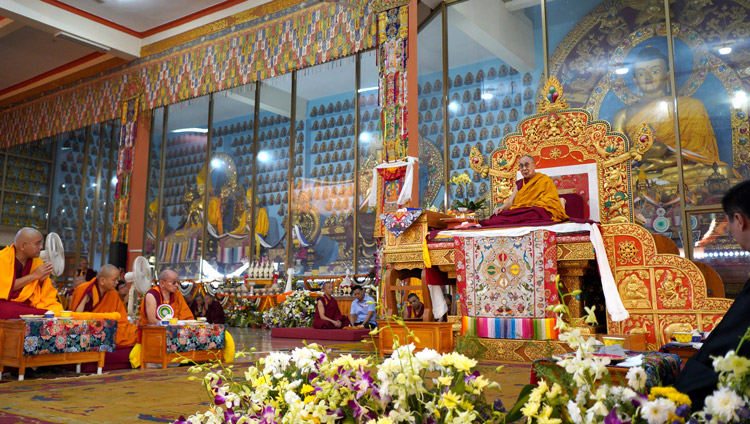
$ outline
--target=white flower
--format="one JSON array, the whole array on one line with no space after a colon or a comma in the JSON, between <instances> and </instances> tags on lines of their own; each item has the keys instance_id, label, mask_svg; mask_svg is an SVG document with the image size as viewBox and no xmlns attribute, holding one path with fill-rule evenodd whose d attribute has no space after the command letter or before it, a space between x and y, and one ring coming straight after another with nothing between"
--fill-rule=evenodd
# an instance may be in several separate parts
<instances>
[{"instance_id":1,"label":"white flower","mask_svg":"<svg viewBox=\"0 0 750 424\"><path fill-rule=\"evenodd\" d=\"M741 356L737 356L733 350L731 350L723 357L713 357L713 367L718 372L731 372L739 376L739 375L744 374L750 370L750 359Z\"/></svg>"},{"instance_id":2,"label":"white flower","mask_svg":"<svg viewBox=\"0 0 750 424\"><path fill-rule=\"evenodd\" d=\"M299 396L294 392L294 391L290 390L284 394L284 401L288 404L290 405L296 402L301 400Z\"/></svg>"},{"instance_id":3,"label":"white flower","mask_svg":"<svg viewBox=\"0 0 750 424\"><path fill-rule=\"evenodd\" d=\"M733 391L727 387L723 387L713 392L715 393L705 398L705 407L706 411L717 416L723 421L727 422L731 420L737 420L738 418L736 410L744 404L743 400Z\"/></svg>"},{"instance_id":4,"label":"white flower","mask_svg":"<svg viewBox=\"0 0 750 424\"><path fill-rule=\"evenodd\" d=\"M671 412L674 412L676 406L671 400L664 398L658 398L653 401L647 402L641 407L641 414L646 421L650 424L661 424L666 422Z\"/></svg>"},{"instance_id":5,"label":"white flower","mask_svg":"<svg viewBox=\"0 0 750 424\"><path fill-rule=\"evenodd\" d=\"M438 362L442 356L434 350L430 349L423 349L423 350L415 354L416 358L423 362L427 368L431 371L433 371L439 368Z\"/></svg>"},{"instance_id":6,"label":"white flower","mask_svg":"<svg viewBox=\"0 0 750 424\"><path fill-rule=\"evenodd\" d=\"M302 348L296 348L292 351L291 355L291 359L299 370L304 373L308 373L316 369L316 361L320 356L324 354L308 347L304 347Z\"/></svg>"},{"instance_id":7,"label":"white flower","mask_svg":"<svg viewBox=\"0 0 750 424\"><path fill-rule=\"evenodd\" d=\"M642 367L632 367L627 371L626 377L628 384L633 390L640 391L644 389L647 379L647 375Z\"/></svg>"},{"instance_id":8,"label":"white flower","mask_svg":"<svg viewBox=\"0 0 750 424\"><path fill-rule=\"evenodd\" d=\"M270 352L264 361L264 368L263 370L265 374L269 374L279 379L283 374L287 367L292 356L282 352Z\"/></svg>"},{"instance_id":9,"label":"white flower","mask_svg":"<svg viewBox=\"0 0 750 424\"><path fill-rule=\"evenodd\" d=\"M580 409L577 403L569 399L567 406L568 413L572 421L576 424L582 424L583 420Z\"/></svg>"}]
</instances>

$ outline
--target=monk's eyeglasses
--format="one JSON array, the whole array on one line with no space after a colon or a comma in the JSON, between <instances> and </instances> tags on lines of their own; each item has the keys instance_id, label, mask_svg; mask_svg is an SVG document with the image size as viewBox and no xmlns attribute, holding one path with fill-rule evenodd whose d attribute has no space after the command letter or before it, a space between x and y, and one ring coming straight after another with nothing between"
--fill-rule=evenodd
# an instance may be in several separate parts
<instances>
[{"instance_id":1,"label":"monk's eyeglasses","mask_svg":"<svg viewBox=\"0 0 750 424\"><path fill-rule=\"evenodd\" d=\"M520 163L519 166L521 168L529 168L534 166L534 164L533 163L529 163L523 164L525 163Z\"/></svg>"}]
</instances>

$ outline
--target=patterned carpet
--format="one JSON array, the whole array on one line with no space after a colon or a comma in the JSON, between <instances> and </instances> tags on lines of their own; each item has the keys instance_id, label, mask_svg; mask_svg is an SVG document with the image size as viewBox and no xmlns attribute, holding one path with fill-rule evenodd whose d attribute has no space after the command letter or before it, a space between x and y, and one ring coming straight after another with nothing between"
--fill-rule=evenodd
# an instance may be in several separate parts
<instances>
[{"instance_id":1,"label":"patterned carpet","mask_svg":"<svg viewBox=\"0 0 750 424\"><path fill-rule=\"evenodd\" d=\"M199 381L188 381L187 366L163 370L125 371L96 376L71 377L8 382L0 385L0 424L99 423L170 423L180 415L186 416L208 407L206 394ZM502 391L499 395L507 407L511 406L529 377L529 365L508 364L500 374L494 373L497 363L481 363L480 371L489 378L500 383ZM336 345L336 351L353 353L359 350L355 344ZM235 367L240 368L249 363L237 363Z\"/></svg>"}]
</instances>

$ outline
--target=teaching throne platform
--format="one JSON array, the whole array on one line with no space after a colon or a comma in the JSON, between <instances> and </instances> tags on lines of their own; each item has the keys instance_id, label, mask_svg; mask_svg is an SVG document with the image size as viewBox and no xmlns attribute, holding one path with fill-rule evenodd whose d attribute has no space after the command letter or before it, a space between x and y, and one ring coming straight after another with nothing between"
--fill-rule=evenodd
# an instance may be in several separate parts
<instances>
[{"instance_id":1,"label":"teaching throne platform","mask_svg":"<svg viewBox=\"0 0 750 424\"><path fill-rule=\"evenodd\" d=\"M543 93L547 95L539 106L537 114L526 117L518 123L516 132L506 135L487 159L474 147L471 152L470 163L472 168L490 179L487 208L490 212L509 197L516 179L519 159L526 154L535 158L537 170L553 178L562 197L572 192L583 197L589 220L599 221L608 260L621 299L631 317L616 323L607 313L607 332L611 334L645 334L646 348L655 349L669 341L673 332L697 329L710 332L731 305L732 300L707 296L707 287L716 287L714 295L723 293L718 275L707 266L682 258L673 242L665 237L652 234L633 220L633 181L631 162L641 160L643 154L652 146L654 136L648 125L643 123L637 140L628 140L624 135L612 132L609 122L594 120L587 110L569 108L564 98L561 85L554 77L546 83ZM558 270L566 290L585 289L580 275L595 265L587 235L560 235L557 242ZM571 305L572 317L581 316L582 306L574 299Z\"/></svg>"},{"instance_id":2,"label":"teaching throne platform","mask_svg":"<svg viewBox=\"0 0 750 424\"><path fill-rule=\"evenodd\" d=\"M538 112L519 121L515 132L506 135L486 158L474 147L469 158L471 168L490 180L485 206L478 214L486 217L511 195L521 156L528 155L535 159L536 169L554 180L562 197L578 198L583 207L582 218L599 222L608 261L620 298L631 317L617 323L607 315L607 334L644 334L646 349L655 349L669 341L673 332L695 329L710 331L731 305L732 300L707 296L707 286L716 287L719 276L711 269L681 257L674 243L662 236L651 234L633 219L633 181L631 162L639 160L652 145L654 136L648 125L643 124L638 140L628 140L626 136L612 132L609 122L594 119L587 110L569 108L564 98L561 85L554 77L544 87L545 97L538 107ZM421 217L399 237L387 234L384 255L388 270L384 284L386 309L397 278L418 276L424 267L422 243L435 217ZM557 234L557 270L566 291L589 288L599 282L598 266L588 233ZM521 362L564 351L566 346L546 341L542 345L528 340L481 339L488 348L487 358ZM427 244L431 263L453 279L456 275L454 243L446 240ZM581 300L569 299L568 304L575 324L582 319L584 312ZM566 209L570 216L578 215L567 204ZM715 295L723 290L713 290Z\"/></svg>"}]
</instances>

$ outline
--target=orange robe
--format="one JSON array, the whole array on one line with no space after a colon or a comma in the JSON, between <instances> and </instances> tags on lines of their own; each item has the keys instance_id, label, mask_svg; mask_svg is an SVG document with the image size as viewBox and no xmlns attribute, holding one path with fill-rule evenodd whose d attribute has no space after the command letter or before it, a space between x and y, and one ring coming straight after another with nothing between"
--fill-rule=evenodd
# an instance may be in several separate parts
<instances>
[{"instance_id":1,"label":"orange robe","mask_svg":"<svg viewBox=\"0 0 750 424\"><path fill-rule=\"evenodd\" d=\"M86 283L80 285L74 290L70 305L70 310L76 310L87 293L89 297L88 303L92 305L90 312L99 313L105 313L118 312L121 317L117 320L118 324L116 336L116 346L132 346L136 344L138 327L127 320L127 312L116 290L109 290L102 296L96 286L97 279L95 278Z\"/></svg>"},{"instance_id":2,"label":"orange robe","mask_svg":"<svg viewBox=\"0 0 750 424\"><path fill-rule=\"evenodd\" d=\"M518 190L513 203L510 208L511 210L526 207L541 207L548 211L554 221L562 221L569 218L562 206L556 186L551 178L543 174L537 172L530 180L526 181L523 179L519 180L521 186Z\"/></svg>"},{"instance_id":3,"label":"orange robe","mask_svg":"<svg viewBox=\"0 0 750 424\"><path fill-rule=\"evenodd\" d=\"M16 297L11 299L11 295L15 278L15 263L16 261L14 245L11 245L0 251L0 300L4 300L21 303L35 308L57 312L62 311L63 307L58 300L58 292L54 287L50 278L35 281L30 283L23 287ZM43 264L42 260L38 258L33 258L30 272Z\"/></svg>"},{"instance_id":4,"label":"orange robe","mask_svg":"<svg viewBox=\"0 0 750 424\"><path fill-rule=\"evenodd\" d=\"M169 304L174 310L174 318L181 320L195 320L194 316L183 296L178 290L177 292L171 294ZM157 308L164 303L160 287L154 287L146 293L139 309L141 322L144 325L148 325L148 316L145 309L146 305L145 297L150 293L155 296Z\"/></svg>"},{"instance_id":5,"label":"orange robe","mask_svg":"<svg viewBox=\"0 0 750 424\"><path fill-rule=\"evenodd\" d=\"M715 162L720 164L717 142L708 114L703 104L700 100L688 97L678 97L679 125L681 145L684 157L695 162L711 165ZM650 125L654 130L657 140L676 150L673 101L669 96L652 101L625 122L624 128L630 140L637 140L640 135L639 131L642 123Z\"/></svg>"}]
</instances>

